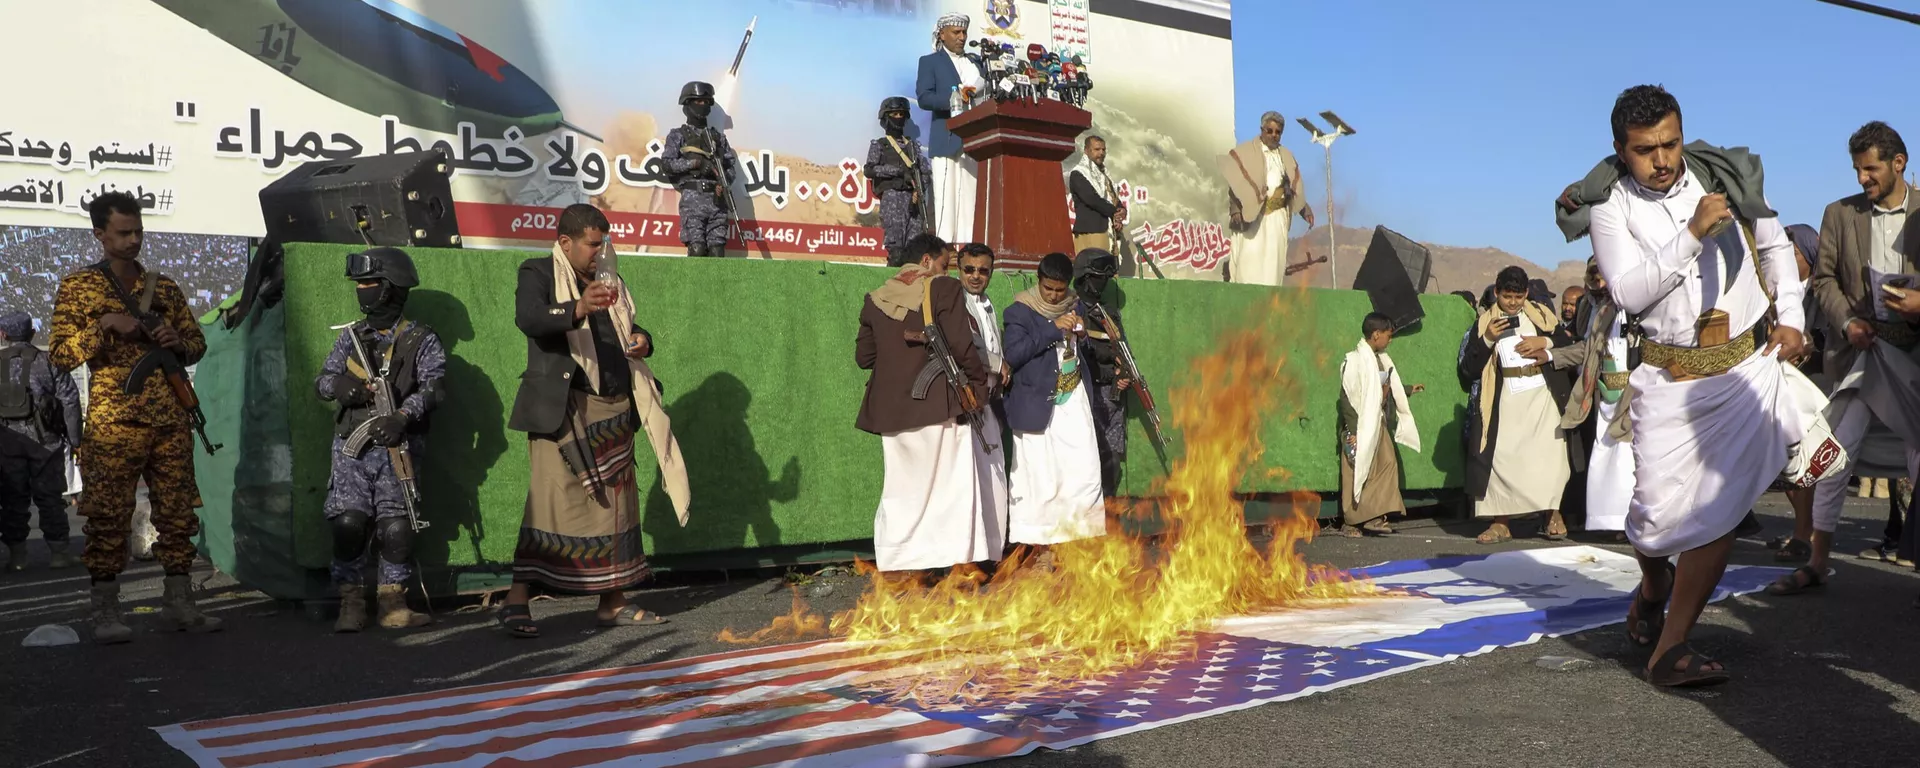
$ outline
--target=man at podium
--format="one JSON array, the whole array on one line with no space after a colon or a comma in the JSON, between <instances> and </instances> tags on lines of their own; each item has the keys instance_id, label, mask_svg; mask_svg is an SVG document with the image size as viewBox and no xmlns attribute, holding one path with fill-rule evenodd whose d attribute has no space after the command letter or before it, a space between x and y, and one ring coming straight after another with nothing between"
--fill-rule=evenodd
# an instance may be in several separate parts
<instances>
[{"instance_id":1,"label":"man at podium","mask_svg":"<svg viewBox=\"0 0 1920 768\"><path fill-rule=\"evenodd\" d=\"M963 53L970 23L969 16L959 13L947 13L939 18L934 35L934 51L919 59L916 92L918 104L932 115L929 143L934 186L932 193L934 233L945 241L955 243L972 241L977 162L963 153L961 140L948 129L946 120L971 108L985 93L985 83L978 61Z\"/></svg>"}]
</instances>

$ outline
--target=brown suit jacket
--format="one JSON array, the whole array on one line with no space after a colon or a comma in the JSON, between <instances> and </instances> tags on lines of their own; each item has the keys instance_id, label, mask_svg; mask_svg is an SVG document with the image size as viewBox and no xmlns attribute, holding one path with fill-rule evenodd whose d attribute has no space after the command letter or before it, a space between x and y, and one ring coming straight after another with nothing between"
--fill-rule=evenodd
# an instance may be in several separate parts
<instances>
[{"instance_id":1,"label":"brown suit jacket","mask_svg":"<svg viewBox=\"0 0 1920 768\"><path fill-rule=\"evenodd\" d=\"M1878 301L1868 270L1871 263L1871 201L1862 193L1843 198L1826 207L1820 228L1818 250L1811 286L1819 307L1831 327L1825 370L1837 379L1851 369L1858 352L1847 341L1845 329L1853 318L1871 318ZM1906 273L1920 271L1920 189L1909 188L1906 200L1908 218L1903 232Z\"/></svg>"},{"instance_id":2,"label":"brown suit jacket","mask_svg":"<svg viewBox=\"0 0 1920 768\"><path fill-rule=\"evenodd\" d=\"M942 377L934 382L923 401L912 398L913 384L929 359L927 345L907 339L907 332L924 333L920 310L909 311L902 320L892 320L869 299L864 297L856 346L856 362L861 368L872 371L856 422L858 429L877 434L888 434L948 422L964 412L957 397ZM957 279L946 276L931 277L931 305L952 353L979 394L986 392L987 370L973 340L973 322L962 302L965 289Z\"/></svg>"}]
</instances>

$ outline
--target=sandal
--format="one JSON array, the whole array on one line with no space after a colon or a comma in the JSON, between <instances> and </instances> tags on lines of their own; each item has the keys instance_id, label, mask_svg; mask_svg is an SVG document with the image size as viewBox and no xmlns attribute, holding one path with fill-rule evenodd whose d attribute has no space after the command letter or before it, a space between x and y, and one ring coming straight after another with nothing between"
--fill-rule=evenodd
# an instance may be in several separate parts
<instances>
[{"instance_id":1,"label":"sandal","mask_svg":"<svg viewBox=\"0 0 1920 768\"><path fill-rule=\"evenodd\" d=\"M1646 672L1647 679L1651 684L1661 687L1701 687L1721 684L1730 681L1730 675L1725 669L1708 670L1703 667L1716 661L1691 648L1690 644L1682 643L1674 646L1661 656ZM1684 670L1674 670L1675 666L1683 656L1691 659Z\"/></svg>"},{"instance_id":2,"label":"sandal","mask_svg":"<svg viewBox=\"0 0 1920 768\"><path fill-rule=\"evenodd\" d=\"M1777 562L1796 562L1805 563L1811 557L1811 548L1809 542L1789 537L1781 546L1775 548L1773 559Z\"/></svg>"},{"instance_id":3,"label":"sandal","mask_svg":"<svg viewBox=\"0 0 1920 768\"><path fill-rule=\"evenodd\" d=\"M1821 572L1808 565L1802 565L1769 585L1765 591L1770 595L1782 596L1799 594L1826 586L1826 578Z\"/></svg>"},{"instance_id":4,"label":"sandal","mask_svg":"<svg viewBox=\"0 0 1920 768\"><path fill-rule=\"evenodd\" d=\"M621 608L611 617L599 619L599 627L651 626L669 623L664 617L635 605L629 604Z\"/></svg>"},{"instance_id":5,"label":"sandal","mask_svg":"<svg viewBox=\"0 0 1920 768\"><path fill-rule=\"evenodd\" d=\"M1657 642L1664 628L1667 597L1656 601L1645 597L1643 585L1635 585L1633 601L1626 619L1628 639L1635 645L1643 648L1652 646Z\"/></svg>"},{"instance_id":6,"label":"sandal","mask_svg":"<svg viewBox=\"0 0 1920 768\"><path fill-rule=\"evenodd\" d=\"M1768 550L1780 550L1790 542L1795 540L1791 534L1783 534L1767 541L1765 545Z\"/></svg>"},{"instance_id":7,"label":"sandal","mask_svg":"<svg viewBox=\"0 0 1920 768\"><path fill-rule=\"evenodd\" d=\"M1390 535L1396 532L1387 522L1385 516L1381 516L1367 522L1360 527L1364 533L1370 533L1378 535Z\"/></svg>"},{"instance_id":8,"label":"sandal","mask_svg":"<svg viewBox=\"0 0 1920 768\"><path fill-rule=\"evenodd\" d=\"M1512 537L1510 530L1505 525L1489 526L1490 528L1475 538L1477 544L1488 545L1511 541Z\"/></svg>"},{"instance_id":9,"label":"sandal","mask_svg":"<svg viewBox=\"0 0 1920 768\"><path fill-rule=\"evenodd\" d=\"M1355 539L1363 538L1364 534L1360 527L1349 524L1342 524L1336 531L1336 535L1344 538Z\"/></svg>"},{"instance_id":10,"label":"sandal","mask_svg":"<svg viewBox=\"0 0 1920 768\"><path fill-rule=\"evenodd\" d=\"M1550 541L1565 541L1568 536L1568 531L1563 518L1555 513L1550 515L1546 524L1542 530L1543 537ZM1557 524L1558 532L1554 531Z\"/></svg>"},{"instance_id":11,"label":"sandal","mask_svg":"<svg viewBox=\"0 0 1920 768\"><path fill-rule=\"evenodd\" d=\"M530 606L525 604L514 605L510 604L502 607L497 617L498 622L511 636L519 638L538 638L540 634L539 629L531 617Z\"/></svg>"}]
</instances>

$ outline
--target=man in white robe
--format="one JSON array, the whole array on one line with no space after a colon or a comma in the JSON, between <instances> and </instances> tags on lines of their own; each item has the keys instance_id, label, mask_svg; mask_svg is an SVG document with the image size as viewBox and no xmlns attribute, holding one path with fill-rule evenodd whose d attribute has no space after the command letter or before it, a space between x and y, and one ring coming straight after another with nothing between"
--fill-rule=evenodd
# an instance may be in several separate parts
<instances>
[{"instance_id":1,"label":"man in white robe","mask_svg":"<svg viewBox=\"0 0 1920 768\"><path fill-rule=\"evenodd\" d=\"M1086 352L1086 320L1073 311L1077 300L1069 288L1074 263L1063 254L1050 254L1038 266L1038 285L1021 293L1006 311L1006 364L1014 371L1005 406L1014 441L1010 535L1012 543L1041 547L1104 534L1106 525L1099 444L1090 398L1095 395L1093 360ZM1048 555L1042 552L1040 562L1044 568Z\"/></svg>"},{"instance_id":2,"label":"man in white robe","mask_svg":"<svg viewBox=\"0 0 1920 768\"><path fill-rule=\"evenodd\" d=\"M934 36L934 51L920 58L916 84L916 95L920 106L931 113L929 148L934 186L932 193L934 232L948 243L974 242L974 218L977 189L977 162L963 152L962 141L946 127L948 120L979 104L986 96L986 84L977 59L964 53L970 21L966 14L948 13L938 19Z\"/></svg>"},{"instance_id":3,"label":"man in white robe","mask_svg":"<svg viewBox=\"0 0 1920 768\"><path fill-rule=\"evenodd\" d=\"M987 370L989 401L996 401L1004 394L1009 372L1004 362L999 316L986 293L993 275L995 255L989 246L974 242L961 249L959 259L962 284L966 292L964 304L973 322L974 340ZM1007 459L1002 422L993 406L982 413L983 422L976 441L976 461L988 510L986 518L1003 540L1008 526L1009 487Z\"/></svg>"},{"instance_id":4,"label":"man in white robe","mask_svg":"<svg viewBox=\"0 0 1920 768\"><path fill-rule=\"evenodd\" d=\"M1217 160L1228 189L1232 249L1228 262L1228 279L1234 283L1278 286L1283 283L1288 257L1290 224L1295 214L1303 218L1311 229L1316 219L1304 196L1299 169L1291 152L1280 143L1285 126L1281 114L1269 111L1261 117L1259 138L1242 144Z\"/></svg>"},{"instance_id":5,"label":"man in white robe","mask_svg":"<svg viewBox=\"0 0 1920 768\"><path fill-rule=\"evenodd\" d=\"M1583 428L1590 418L1594 421L1594 440L1585 467L1586 531L1623 531L1635 479L1629 431L1613 429L1616 417L1621 410L1629 373L1625 327L1626 319L1607 293L1605 279L1599 274L1596 260L1589 258L1586 285L1579 288L1587 298L1590 311L1574 315L1583 326L1573 329L1578 341L1550 350L1552 365L1559 369L1578 368L1578 380L1566 403L1561 425L1570 435Z\"/></svg>"},{"instance_id":6,"label":"man in white robe","mask_svg":"<svg viewBox=\"0 0 1920 768\"><path fill-rule=\"evenodd\" d=\"M1877 120L1860 128L1849 138L1849 152L1862 192L1827 205L1819 234L1813 291L1831 329L1826 370L1837 382L1826 415L1834 435L1851 459L1858 460L1871 424L1876 418L1905 443L1905 463L1909 478L1920 472L1920 366L1914 356L1920 349L1920 333L1913 321L1920 313L1920 257L1920 199L1903 180L1908 160L1903 139L1893 128ZM1797 594L1826 584L1833 534L1841 515L1851 464L1816 484L1809 546L1788 542L1782 552L1807 555L1807 563L1769 587L1770 595Z\"/></svg>"},{"instance_id":7,"label":"man in white robe","mask_svg":"<svg viewBox=\"0 0 1920 768\"><path fill-rule=\"evenodd\" d=\"M1640 365L1629 374L1629 409L1635 465L1635 487L1625 527L1644 574L1626 624L1630 639L1653 650L1646 674L1658 686L1709 685L1730 679L1724 667L1688 646L1687 637L1724 572L1737 525L1788 464L1790 448L1807 434L1807 418L1788 395L1783 361L1797 358L1804 346L1801 291L1788 238L1759 187L1759 160L1742 151L1684 144L1678 101L1659 86L1642 85L1621 93L1611 114L1617 157L1601 162L1588 181L1612 171L1618 179L1578 205L1588 210L1593 248L1612 295L1622 311L1638 315L1644 337ZM1777 310L1778 324L1767 332L1768 305ZM1677 553L1677 569L1667 563Z\"/></svg>"},{"instance_id":8,"label":"man in white robe","mask_svg":"<svg viewBox=\"0 0 1920 768\"><path fill-rule=\"evenodd\" d=\"M1547 520L1540 533L1550 540L1563 540L1567 531L1559 508L1571 470L1568 462L1566 433L1561 427L1562 376L1547 368L1559 317L1552 308L1529 299L1528 275L1521 267L1509 266L1496 276L1495 305L1479 315L1473 345L1488 351L1480 370L1479 412L1484 416L1474 438L1477 453L1471 459L1486 469L1484 483L1469 481L1469 491L1475 499L1474 516L1489 520L1489 527L1475 539L1483 545L1511 540L1510 520L1545 513Z\"/></svg>"},{"instance_id":9,"label":"man in white robe","mask_svg":"<svg viewBox=\"0 0 1920 768\"><path fill-rule=\"evenodd\" d=\"M880 437L885 472L874 529L876 564L881 571L922 571L998 559L1005 544L1002 532L991 522L978 468L977 426L970 423L969 404L983 402L988 371L973 342L972 322L965 308L965 290L947 274L953 249L932 234L911 237L902 252L915 260L867 296L861 311L855 363L872 372L855 426ZM957 365L966 373L958 389L939 377L920 399L913 396L916 378L929 361L929 316L946 341Z\"/></svg>"}]
</instances>

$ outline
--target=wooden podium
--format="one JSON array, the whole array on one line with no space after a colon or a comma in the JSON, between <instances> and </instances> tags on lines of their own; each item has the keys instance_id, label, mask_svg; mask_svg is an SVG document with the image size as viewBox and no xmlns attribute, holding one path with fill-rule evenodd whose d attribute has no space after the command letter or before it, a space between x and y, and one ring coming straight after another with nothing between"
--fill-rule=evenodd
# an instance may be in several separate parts
<instances>
[{"instance_id":1,"label":"wooden podium","mask_svg":"<svg viewBox=\"0 0 1920 768\"><path fill-rule=\"evenodd\" d=\"M1091 113L1060 101L1033 101L987 102L949 120L948 128L962 140L964 152L978 162L973 239L994 249L998 262L1010 267L1032 269L1045 254L1059 252L1074 255L1063 161L1077 150L1076 138L1091 126Z\"/></svg>"}]
</instances>

